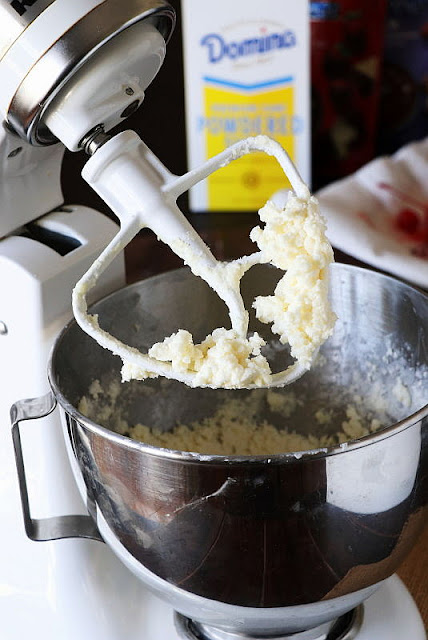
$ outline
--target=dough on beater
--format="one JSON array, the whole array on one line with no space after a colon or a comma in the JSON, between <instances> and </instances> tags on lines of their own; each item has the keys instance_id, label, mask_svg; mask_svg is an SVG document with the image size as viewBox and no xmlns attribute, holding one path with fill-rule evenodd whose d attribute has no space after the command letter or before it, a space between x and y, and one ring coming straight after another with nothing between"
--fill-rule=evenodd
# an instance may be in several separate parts
<instances>
[{"instance_id":1,"label":"dough on beater","mask_svg":"<svg viewBox=\"0 0 428 640\"><path fill-rule=\"evenodd\" d=\"M240 338L235 331L218 328L201 343L195 345L191 334L185 330L180 330L163 341L152 346L149 351L150 356L162 361L171 362L174 370L195 372L192 386L206 386L234 388L244 387L249 385L268 386L271 375L269 365L265 357L261 355L260 350L265 343L258 333L247 339ZM122 381L128 381L134 378L143 379L147 377L146 372L125 363L122 369Z\"/></svg>"},{"instance_id":2,"label":"dough on beater","mask_svg":"<svg viewBox=\"0 0 428 640\"><path fill-rule=\"evenodd\" d=\"M290 343L292 355L309 369L315 352L331 334L337 317L331 310L328 298L328 265L333 262L333 251L325 233L326 227L325 222L319 211L317 200L313 196L307 201L302 201L290 192L286 206L282 209L269 201L259 212L260 218L265 224L265 228L255 227L249 236L258 244L265 260L286 272L277 285L273 296L257 297L253 304L258 319L265 323L272 322L272 331L279 335L281 343Z\"/></svg>"},{"instance_id":3,"label":"dough on beater","mask_svg":"<svg viewBox=\"0 0 428 640\"><path fill-rule=\"evenodd\" d=\"M291 192L283 209L269 201L259 212L261 221L265 223L264 228L255 227L250 234L251 239L259 246L260 252L229 263L219 263L218 268L226 275L226 268L238 285L240 279L247 269L257 263L269 263L286 272L279 282L272 296L257 297L253 303L258 319L264 323L272 323L272 331L278 335L281 343L290 345L292 355L305 369L309 369L319 347L332 333L336 317L331 310L328 298L328 266L333 260L333 252L325 233L326 225L320 212L316 198L301 199ZM187 331L181 330L152 346L147 355L158 360L171 363L173 370L193 374L192 386L205 386L231 388L238 388L254 386L269 386L272 382L272 373L268 362L261 350L265 343L257 333L250 337L238 335L235 331L218 328L200 344L194 344L191 334ZM153 377L151 372L124 361L122 376L123 381ZM188 263L195 274L204 277L204 273L199 270L197 256L192 256Z\"/></svg>"}]
</instances>

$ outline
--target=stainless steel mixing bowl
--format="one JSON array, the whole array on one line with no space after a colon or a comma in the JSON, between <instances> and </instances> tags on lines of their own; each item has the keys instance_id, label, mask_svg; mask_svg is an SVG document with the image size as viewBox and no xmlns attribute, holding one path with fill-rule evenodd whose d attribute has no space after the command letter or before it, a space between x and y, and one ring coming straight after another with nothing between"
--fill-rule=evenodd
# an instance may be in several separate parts
<instances>
[{"instance_id":1,"label":"stainless steel mixing bowl","mask_svg":"<svg viewBox=\"0 0 428 640\"><path fill-rule=\"evenodd\" d=\"M105 385L119 377L120 360L96 345L73 321L57 339L48 369L53 395L38 402L48 412L55 397L61 409L66 443L75 476L93 519L37 521L30 518L25 496L27 529L37 539L51 536L54 521L56 536L72 535L101 536L129 568L176 610L203 623L250 634L289 633L317 626L342 614L359 604L395 571L412 546L426 518L427 489L428 299L424 294L392 278L366 270L337 264L331 268L331 299L339 320L333 336L322 348L319 364L291 388L299 401L297 411L288 419L276 417L278 428L286 426L306 434L323 429L314 417L318 410L333 409L336 422L328 427L336 432L349 404L361 402L371 415L382 414L385 427L374 434L327 450L249 457L205 455L162 449L142 444L113 431L106 416L104 426L84 417L76 408L95 378ZM197 339L227 322L226 309L204 282L183 269L140 282L117 292L95 305L101 325L128 343L143 349L180 327L190 329ZM157 380L123 385L117 402L122 418L164 429L212 414L215 406L229 396L245 398L248 392L190 389L178 383ZM243 294L249 308L255 295L271 293L279 272L266 266L253 268L243 279ZM28 407L19 402L15 410L15 433L22 488L25 484L19 454L19 420L28 416ZM279 369L289 359L285 350L272 349ZM275 421L261 398L262 417ZM252 317L251 326L267 336L266 329Z\"/></svg>"}]
</instances>

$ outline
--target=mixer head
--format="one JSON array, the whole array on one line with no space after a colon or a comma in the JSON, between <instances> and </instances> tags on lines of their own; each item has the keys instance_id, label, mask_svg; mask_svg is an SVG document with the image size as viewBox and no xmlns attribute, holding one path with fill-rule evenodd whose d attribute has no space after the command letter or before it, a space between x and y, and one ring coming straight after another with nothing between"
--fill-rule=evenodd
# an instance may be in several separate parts
<instances>
[{"instance_id":1,"label":"mixer head","mask_svg":"<svg viewBox=\"0 0 428 640\"><path fill-rule=\"evenodd\" d=\"M61 131L59 139L69 148L77 150L80 141L92 128L101 123L108 129L123 121L142 101L145 90L161 66L165 52L165 46L175 26L175 12L169 4L162 0L103 0L87 0L78 3L67 0L38 0L31 2L11 2L0 0L0 81L2 88L0 99L0 110L6 122L23 139L34 145L49 145L59 141L46 122L46 114L55 99L60 95L66 95L73 115ZM90 87L86 82L81 88L82 74L90 77ZM65 130L72 127L78 141Z\"/></svg>"}]
</instances>

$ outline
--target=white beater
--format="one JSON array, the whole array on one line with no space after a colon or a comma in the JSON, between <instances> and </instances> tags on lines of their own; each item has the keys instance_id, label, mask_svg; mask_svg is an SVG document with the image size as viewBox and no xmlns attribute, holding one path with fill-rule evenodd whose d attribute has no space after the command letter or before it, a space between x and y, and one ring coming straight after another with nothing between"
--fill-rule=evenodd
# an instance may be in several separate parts
<instances>
[{"instance_id":1,"label":"white beater","mask_svg":"<svg viewBox=\"0 0 428 640\"><path fill-rule=\"evenodd\" d=\"M306 202L310 197L309 191L288 155L279 144L265 136L248 138L236 143L198 168L178 177L170 173L134 132L126 131L110 139L99 129L86 142L86 149L93 154L83 169L82 175L85 179L113 210L120 220L120 231L77 284L73 294L73 312L80 327L101 345L121 357L123 361L149 373L179 380L191 386L195 386L195 371L177 371L169 362L162 361L125 344L106 332L99 326L97 317L87 313L86 294L94 287L99 277L116 256L142 228L148 227L191 267L193 272L204 279L227 305L233 330L242 338L247 337L248 317L239 289L239 281L245 271L256 263L266 262L261 251L229 263L219 263L175 203L178 196L214 171L249 152L263 151L276 158L290 182L297 197ZM285 370L271 376L268 386L284 386L298 379L309 367L297 361ZM235 277L226 276L234 269ZM261 385L244 384L248 387Z\"/></svg>"}]
</instances>

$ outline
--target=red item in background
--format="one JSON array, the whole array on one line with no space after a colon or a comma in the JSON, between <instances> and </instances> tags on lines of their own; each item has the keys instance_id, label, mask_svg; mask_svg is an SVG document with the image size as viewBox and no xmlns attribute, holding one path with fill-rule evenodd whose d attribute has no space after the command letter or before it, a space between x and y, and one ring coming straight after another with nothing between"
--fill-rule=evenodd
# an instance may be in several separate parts
<instances>
[{"instance_id":1,"label":"red item in background","mask_svg":"<svg viewBox=\"0 0 428 640\"><path fill-rule=\"evenodd\" d=\"M418 249L424 248L423 254L425 258L428 247L428 205L418 199L414 198L411 193L406 193L398 189L394 185L383 183L378 184L380 189L384 189L388 191L403 205L394 217L394 225L397 230L405 234L408 239L421 245Z\"/></svg>"},{"instance_id":2,"label":"red item in background","mask_svg":"<svg viewBox=\"0 0 428 640\"><path fill-rule=\"evenodd\" d=\"M313 189L316 190L328 183L353 172L374 157L382 55L386 0L349 0L329 1L311 1L312 156Z\"/></svg>"}]
</instances>

